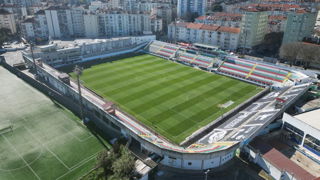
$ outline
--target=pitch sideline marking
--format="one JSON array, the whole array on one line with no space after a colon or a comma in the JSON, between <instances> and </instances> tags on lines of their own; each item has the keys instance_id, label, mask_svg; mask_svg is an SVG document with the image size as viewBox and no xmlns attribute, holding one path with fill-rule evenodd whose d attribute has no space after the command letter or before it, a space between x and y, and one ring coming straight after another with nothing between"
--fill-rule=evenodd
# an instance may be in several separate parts
<instances>
[{"instance_id":1,"label":"pitch sideline marking","mask_svg":"<svg viewBox=\"0 0 320 180\"><path fill-rule=\"evenodd\" d=\"M56 179L57 180L62 178L74 170L78 168L82 165L88 162L94 158L100 151L99 152L92 155L84 159L77 164L72 167L69 171L63 174Z\"/></svg>"}]
</instances>

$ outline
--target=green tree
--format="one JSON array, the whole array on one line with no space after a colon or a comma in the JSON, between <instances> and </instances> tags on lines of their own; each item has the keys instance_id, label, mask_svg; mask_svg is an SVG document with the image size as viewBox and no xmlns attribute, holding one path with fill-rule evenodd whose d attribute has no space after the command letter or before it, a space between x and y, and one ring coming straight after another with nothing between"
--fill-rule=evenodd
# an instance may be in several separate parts
<instances>
[{"instance_id":1,"label":"green tree","mask_svg":"<svg viewBox=\"0 0 320 180\"><path fill-rule=\"evenodd\" d=\"M283 32L274 32L266 34L262 43L252 48L258 54L266 56L273 56L279 53L279 50L281 46L283 37Z\"/></svg>"},{"instance_id":2,"label":"green tree","mask_svg":"<svg viewBox=\"0 0 320 180\"><path fill-rule=\"evenodd\" d=\"M120 157L113 163L112 168L113 171L115 175L121 178L128 178L132 177L134 171L135 163L134 157L130 154L129 150L123 146L122 145L121 152L121 157Z\"/></svg>"},{"instance_id":3,"label":"green tree","mask_svg":"<svg viewBox=\"0 0 320 180\"><path fill-rule=\"evenodd\" d=\"M295 62L298 56L299 52L301 48L301 44L297 42L293 42L295 43L288 43L281 46L279 55L280 55L281 58L286 60L290 62L290 65L293 65Z\"/></svg>"},{"instance_id":4,"label":"green tree","mask_svg":"<svg viewBox=\"0 0 320 180\"><path fill-rule=\"evenodd\" d=\"M183 18L185 21L190 22L194 22L195 21L195 17L196 18L199 16L198 13L195 13L187 12L185 16Z\"/></svg>"},{"instance_id":5,"label":"green tree","mask_svg":"<svg viewBox=\"0 0 320 180\"><path fill-rule=\"evenodd\" d=\"M9 40L10 40L10 39L12 35L10 30L5 28L1 28L0 31L0 49L4 42L5 42Z\"/></svg>"},{"instance_id":6,"label":"green tree","mask_svg":"<svg viewBox=\"0 0 320 180\"><path fill-rule=\"evenodd\" d=\"M211 10L214 12L222 12L223 11L223 7L219 4L213 4Z\"/></svg>"},{"instance_id":7,"label":"green tree","mask_svg":"<svg viewBox=\"0 0 320 180\"><path fill-rule=\"evenodd\" d=\"M111 174L112 174L112 163L117 159L117 155L115 154L113 150L109 151L105 150L98 154L97 158L98 162L96 167L98 168L102 168L103 170L103 172L99 174L99 177L106 177Z\"/></svg>"}]
</instances>

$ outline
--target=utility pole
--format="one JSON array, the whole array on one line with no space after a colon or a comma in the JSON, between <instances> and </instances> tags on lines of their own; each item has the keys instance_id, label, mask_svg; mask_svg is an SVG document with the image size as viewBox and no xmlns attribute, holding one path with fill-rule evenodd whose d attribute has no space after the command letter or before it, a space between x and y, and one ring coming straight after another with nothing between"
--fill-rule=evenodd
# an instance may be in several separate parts
<instances>
[{"instance_id":1,"label":"utility pole","mask_svg":"<svg viewBox=\"0 0 320 180\"><path fill-rule=\"evenodd\" d=\"M78 91L79 95L79 99L80 113L80 117L83 122L84 120L83 106L82 99L81 89L80 82L80 77L82 74L83 69L80 66L76 65L73 71L76 74L77 78Z\"/></svg>"}]
</instances>

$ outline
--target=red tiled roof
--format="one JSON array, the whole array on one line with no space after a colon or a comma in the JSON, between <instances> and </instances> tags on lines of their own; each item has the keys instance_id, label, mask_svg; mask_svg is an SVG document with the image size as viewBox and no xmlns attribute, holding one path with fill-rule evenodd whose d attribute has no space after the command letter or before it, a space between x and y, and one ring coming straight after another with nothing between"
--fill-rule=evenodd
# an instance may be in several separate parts
<instances>
[{"instance_id":1,"label":"red tiled roof","mask_svg":"<svg viewBox=\"0 0 320 180\"><path fill-rule=\"evenodd\" d=\"M281 170L283 170L291 174L293 174L296 179L307 180L312 180L316 178L316 177L312 175L308 172L293 162L285 156L280 152L274 148L272 148L272 149L263 155L263 157L276 167Z\"/></svg>"},{"instance_id":2,"label":"red tiled roof","mask_svg":"<svg viewBox=\"0 0 320 180\"><path fill-rule=\"evenodd\" d=\"M192 29L199 29L204 25L201 23L188 23L187 26L187 28Z\"/></svg>"},{"instance_id":3,"label":"red tiled roof","mask_svg":"<svg viewBox=\"0 0 320 180\"><path fill-rule=\"evenodd\" d=\"M171 23L174 25L182 27L185 27L189 29L199 29L213 31L224 32L238 34L240 33L240 28L230 27L214 25L209 24L197 23L188 23L184 22L182 23L175 23L177 24Z\"/></svg>"},{"instance_id":4,"label":"red tiled roof","mask_svg":"<svg viewBox=\"0 0 320 180\"><path fill-rule=\"evenodd\" d=\"M270 16L268 17L270 21L271 20L285 20L288 18L286 16L280 15L273 15L275 16Z\"/></svg>"},{"instance_id":5,"label":"red tiled roof","mask_svg":"<svg viewBox=\"0 0 320 180\"><path fill-rule=\"evenodd\" d=\"M208 17L206 16L199 16L199 17L195 19L199 20L204 20Z\"/></svg>"},{"instance_id":6,"label":"red tiled roof","mask_svg":"<svg viewBox=\"0 0 320 180\"><path fill-rule=\"evenodd\" d=\"M294 175L295 179L308 180L314 180L316 177L311 174L305 170L289 159L287 157L277 150L269 145L261 139L260 138L256 138L255 140L250 143L250 144L254 149L259 150L259 151L262 155L262 157L272 164L274 166L280 170L285 171L289 173Z\"/></svg>"},{"instance_id":7,"label":"red tiled roof","mask_svg":"<svg viewBox=\"0 0 320 180\"><path fill-rule=\"evenodd\" d=\"M236 28L223 26L220 26L217 31L222 32L226 32L235 34L239 34L240 32L240 28Z\"/></svg>"},{"instance_id":8,"label":"red tiled roof","mask_svg":"<svg viewBox=\"0 0 320 180\"><path fill-rule=\"evenodd\" d=\"M220 26L213 25L203 24L204 25L200 28L204 30L216 31Z\"/></svg>"}]
</instances>

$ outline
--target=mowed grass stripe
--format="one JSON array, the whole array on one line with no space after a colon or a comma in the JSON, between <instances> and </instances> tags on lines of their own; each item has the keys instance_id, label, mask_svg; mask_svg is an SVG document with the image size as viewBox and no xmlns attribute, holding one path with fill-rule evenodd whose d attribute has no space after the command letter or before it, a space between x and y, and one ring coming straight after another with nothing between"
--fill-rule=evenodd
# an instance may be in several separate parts
<instances>
[{"instance_id":1,"label":"mowed grass stripe","mask_svg":"<svg viewBox=\"0 0 320 180\"><path fill-rule=\"evenodd\" d=\"M210 86L199 86L195 85L191 86L192 88L187 89L186 87L191 84L193 84L198 81L201 81L207 77L204 76L197 76L197 78L187 79L181 82L182 83L177 82L177 89L180 88L184 90L179 92L181 93L167 100L165 103L159 104L153 108L149 109L146 110L141 113L141 115L151 117L155 116L161 112L164 110L162 109L168 110L166 109L171 109L179 104L188 100L208 90L208 88L213 88L225 82L231 80L229 79L219 79L219 81L209 81L207 85L213 84ZM135 100L136 104L132 104L134 107L145 104L145 102L149 101L153 101L153 99L159 96L170 93L171 89L170 90L170 86L161 91L157 91L151 95L149 96L144 96L145 101L136 101ZM192 106L196 109L202 109L202 107L199 107L194 105ZM161 109L161 111L156 111L153 109Z\"/></svg>"},{"instance_id":2,"label":"mowed grass stripe","mask_svg":"<svg viewBox=\"0 0 320 180\"><path fill-rule=\"evenodd\" d=\"M136 74L142 75L146 73L147 72L153 72L160 71L162 70L170 67L170 65L161 63L158 64L153 66L147 66L143 68L141 68L130 70L125 71L120 74L122 75L116 75L116 76L114 75L119 73L113 73L109 74L109 73L104 74L100 74L101 77L97 77L96 80L92 81L85 81L86 83L90 83L91 86L98 89L98 88L102 88L109 87L105 85L113 85L117 83L122 83L123 81L127 81L128 78L132 79L132 78L136 76Z\"/></svg>"},{"instance_id":3,"label":"mowed grass stripe","mask_svg":"<svg viewBox=\"0 0 320 180\"><path fill-rule=\"evenodd\" d=\"M191 117L194 116L200 113L208 107L210 108L211 106L211 114L208 113L207 116L203 116L202 118L194 117L196 118L191 120L198 124L203 124L201 122L213 116L221 110L218 107L219 104L222 104L233 99L221 99L217 97L229 97L221 95L225 93L229 94L228 91L236 86L229 87L225 89L224 90L222 85L218 87L210 90L202 94L197 97L192 98L192 100L184 102L184 103L178 105L178 106L171 108L176 111L184 114L188 114L190 118ZM212 103L204 102L204 101L209 94L210 94L213 93L217 96L211 97L212 101ZM201 104L200 106L204 107L199 111L195 111L193 108L192 104L197 105ZM171 123L170 125L171 127L176 126L174 125L179 126L179 124ZM234 101L234 105L238 103L238 100L232 100ZM167 121L165 120L159 123L166 124L162 122ZM238 87L239 90L243 87ZM227 83L234 83L231 81ZM210 119L211 122L214 119Z\"/></svg>"},{"instance_id":4,"label":"mowed grass stripe","mask_svg":"<svg viewBox=\"0 0 320 180\"><path fill-rule=\"evenodd\" d=\"M214 114L218 112L219 110L219 108L218 107L214 108L210 107L207 107L207 108L188 118L181 121L176 125L171 127L172 128L167 129L167 132L174 136L177 136L187 129L191 127L192 128L196 123L196 122L192 120L195 119L199 122L203 121L204 120L208 117L207 114ZM238 97L243 93L236 93L231 95L229 96L231 97L225 97L220 99L217 103L219 104L227 100L228 99L232 99ZM243 92L249 92L246 90L249 90L253 87L247 86L239 90Z\"/></svg>"},{"instance_id":5,"label":"mowed grass stripe","mask_svg":"<svg viewBox=\"0 0 320 180\"><path fill-rule=\"evenodd\" d=\"M193 75L193 76L186 78L180 77L182 78L177 79L177 77L175 73L174 79L167 80L167 78L160 79L159 82L155 81L149 83L143 91L146 91L146 93L141 93L143 96L144 101L141 101L140 98L135 98L134 100L127 103L125 105L133 107L141 105L145 103L145 102L152 101L155 97L160 96L169 92L174 88L179 88L184 87L188 85L197 81L199 81L205 78L202 74ZM169 101L165 102L167 108L170 108L171 104L172 103L168 103ZM164 83L171 83L167 81L172 81L172 85L166 86L165 87ZM182 75L185 74L192 74L188 71L184 71ZM130 97L132 93L128 93L127 95L123 94L123 97L126 96ZM142 90L140 89L133 93L138 93ZM200 86L196 88L198 89L196 90L201 89L201 86ZM178 102L176 101L173 103L175 104ZM172 100L171 98L170 101ZM143 111L146 112L148 111Z\"/></svg>"},{"instance_id":6,"label":"mowed grass stripe","mask_svg":"<svg viewBox=\"0 0 320 180\"><path fill-rule=\"evenodd\" d=\"M145 62L149 60L151 58L147 56L143 58L139 57L132 57L124 59L123 59L120 61L112 61L97 65L95 65L86 70L87 73L94 73L98 71L102 70L106 68L110 68L119 69L124 68L130 65L137 65Z\"/></svg>"},{"instance_id":7,"label":"mowed grass stripe","mask_svg":"<svg viewBox=\"0 0 320 180\"><path fill-rule=\"evenodd\" d=\"M181 76L191 78L196 78L200 76L193 75L195 76L191 76L190 72L185 71L182 67L171 72L165 72L157 75L151 76L150 75L147 81L141 80L135 82L131 88L122 87L119 92L114 96L118 99L120 99L126 101L126 104L129 104L137 100L143 96L145 101L150 95L153 96L159 91L153 91L151 90L157 87L162 87L158 84L162 84L168 81L172 81L178 77ZM181 82L184 82L185 80L181 78ZM176 84L172 84L173 87Z\"/></svg>"},{"instance_id":8,"label":"mowed grass stripe","mask_svg":"<svg viewBox=\"0 0 320 180\"><path fill-rule=\"evenodd\" d=\"M153 116L148 119L156 124L160 123L175 114L172 113L174 112L180 112L193 105L201 101L202 101L203 97L205 97L211 94L211 93L218 92L224 89L225 89L225 85L228 84L230 85L234 83L232 80L231 80L226 83L221 84L218 86L214 88L210 89L202 94L201 94L179 104L167 110ZM212 103L212 105L215 105L217 103Z\"/></svg>"},{"instance_id":9,"label":"mowed grass stripe","mask_svg":"<svg viewBox=\"0 0 320 180\"><path fill-rule=\"evenodd\" d=\"M133 101L141 98L142 96L145 97L152 93L152 94L156 94L162 90L166 88L168 88L168 84L172 87L176 84L180 82L182 83L188 80L192 81L192 78L196 78L201 75L201 74L197 72L193 72L191 73L182 69L178 70L180 71L176 71L169 76L166 76L170 78L171 79L167 79L160 76L156 76L148 80L151 80L149 81L142 81L142 83L138 85L139 84L133 84L135 85L131 87L137 87L135 91L129 92L125 95L125 92L123 92L124 96L120 97L118 100L120 103L127 104Z\"/></svg>"},{"instance_id":10,"label":"mowed grass stripe","mask_svg":"<svg viewBox=\"0 0 320 180\"><path fill-rule=\"evenodd\" d=\"M171 91L160 96L158 96L151 100L146 102L143 104L139 106L133 108L133 112L134 110L136 113L140 113L153 107L161 104L164 103L172 98L177 96L186 89L190 89L195 88L199 86L204 86L211 81L213 81L221 78L221 76L206 76L205 78L195 82L193 82L185 86L181 87L177 89L171 89ZM178 81L175 82L178 83Z\"/></svg>"},{"instance_id":11,"label":"mowed grass stripe","mask_svg":"<svg viewBox=\"0 0 320 180\"><path fill-rule=\"evenodd\" d=\"M178 67L174 67L167 64L164 64L164 66L150 69L151 70L146 71L136 72L136 73L125 76L121 76L119 79L115 79L111 81L107 81L106 85L102 88L101 88L94 86L93 87L100 90L103 94L107 94L112 93L115 95L122 92L122 91L126 90L143 85L153 80L158 80L159 77L164 74L170 74L179 73L185 70L182 69L184 68ZM130 79L130 81L126 80Z\"/></svg>"},{"instance_id":12,"label":"mowed grass stripe","mask_svg":"<svg viewBox=\"0 0 320 180\"><path fill-rule=\"evenodd\" d=\"M94 73L90 76L84 76L87 77L82 80L86 81L91 81L97 79L99 79L110 76L112 77L116 74L121 75L127 72L133 71L137 71L145 67L148 68L151 66L149 65L157 64L161 66L162 65L164 64L159 61L149 60L142 63L141 63L138 65L134 66L130 66L130 65L124 68L120 68L115 70L111 68L106 68L102 70L98 71Z\"/></svg>"}]
</instances>

